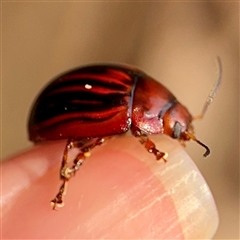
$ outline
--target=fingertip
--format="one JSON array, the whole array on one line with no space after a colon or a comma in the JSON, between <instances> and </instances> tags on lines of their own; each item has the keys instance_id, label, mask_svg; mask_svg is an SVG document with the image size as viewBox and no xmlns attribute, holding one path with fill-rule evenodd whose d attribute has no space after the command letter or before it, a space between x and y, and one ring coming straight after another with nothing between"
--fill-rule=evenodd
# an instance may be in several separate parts
<instances>
[{"instance_id":1,"label":"fingertip","mask_svg":"<svg viewBox=\"0 0 240 240\"><path fill-rule=\"evenodd\" d=\"M63 142L38 147L35 157L40 161L39 152L44 156L45 164L45 170L35 178L30 178L32 184L18 197L18 201L14 203L8 215L6 225L11 226L11 219L18 222L15 232L5 231L5 237L44 238L60 238L64 236L68 238L136 238L179 239L209 238L213 235L218 223L217 211L211 194L206 183L192 161L178 143L166 137L152 137L159 150L168 152L168 160L166 164L162 161L157 162L153 155L149 154L134 137L118 137L111 140L101 147L96 147L91 155L79 170L74 178L69 181L68 193L65 198L65 206L55 211L51 211L50 202L60 187L59 170L63 150L65 146ZM26 222L31 222L31 227L26 231L22 231ZM26 221L23 222L16 218L24 212ZM33 152L27 154L30 160ZM24 157L18 161L25 161Z\"/></svg>"}]
</instances>

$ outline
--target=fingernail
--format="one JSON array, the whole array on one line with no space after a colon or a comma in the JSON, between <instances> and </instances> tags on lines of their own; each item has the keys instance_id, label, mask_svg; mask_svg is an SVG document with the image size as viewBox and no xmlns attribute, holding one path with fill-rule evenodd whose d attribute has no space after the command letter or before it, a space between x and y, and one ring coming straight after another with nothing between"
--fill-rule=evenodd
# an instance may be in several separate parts
<instances>
[{"instance_id":1,"label":"fingernail","mask_svg":"<svg viewBox=\"0 0 240 240\"><path fill-rule=\"evenodd\" d=\"M146 155L140 159L146 163L147 163L153 173L160 181L163 185L166 191L163 195L172 197L178 217L177 223L181 225L184 239L211 239L214 235L218 226L218 212L211 192L206 182L192 160L190 158L178 142L167 137L163 136L151 137L151 138L161 151L165 151L169 153L168 158L168 162L165 164L159 164L150 160L148 157L146 160Z\"/></svg>"}]
</instances>

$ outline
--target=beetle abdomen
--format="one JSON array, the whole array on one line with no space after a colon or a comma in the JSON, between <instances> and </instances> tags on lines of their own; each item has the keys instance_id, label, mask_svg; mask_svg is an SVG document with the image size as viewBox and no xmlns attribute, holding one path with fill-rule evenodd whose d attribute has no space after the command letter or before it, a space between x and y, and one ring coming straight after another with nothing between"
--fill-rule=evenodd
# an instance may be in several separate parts
<instances>
[{"instance_id":1,"label":"beetle abdomen","mask_svg":"<svg viewBox=\"0 0 240 240\"><path fill-rule=\"evenodd\" d=\"M129 69L122 69L121 67L99 66L92 66L74 70L59 77L55 80L41 93L36 102L30 116L29 125L30 140L37 142L45 140L53 140L67 138L76 138L95 137L118 134L125 132L129 129L131 116L131 102L135 81Z\"/></svg>"}]
</instances>

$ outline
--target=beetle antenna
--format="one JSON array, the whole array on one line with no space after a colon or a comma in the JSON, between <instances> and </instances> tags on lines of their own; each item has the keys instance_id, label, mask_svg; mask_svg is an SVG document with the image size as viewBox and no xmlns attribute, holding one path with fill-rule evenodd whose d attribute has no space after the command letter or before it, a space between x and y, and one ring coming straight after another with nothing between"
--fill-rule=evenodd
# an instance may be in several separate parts
<instances>
[{"instance_id":1,"label":"beetle antenna","mask_svg":"<svg viewBox=\"0 0 240 240\"><path fill-rule=\"evenodd\" d=\"M217 79L213 88L210 92L204 105L202 112L199 116L193 118L196 120L197 119L202 119L208 109L214 98L218 90L222 80L222 67L221 60L219 56L217 56L216 61L217 59L218 71L218 75Z\"/></svg>"},{"instance_id":2,"label":"beetle antenna","mask_svg":"<svg viewBox=\"0 0 240 240\"><path fill-rule=\"evenodd\" d=\"M206 149L205 154L204 152L203 156L206 157L210 154L210 149L207 147L209 146L207 146L197 139L196 138L194 135L188 132L185 132L187 136L191 139L195 141L200 145Z\"/></svg>"},{"instance_id":3,"label":"beetle antenna","mask_svg":"<svg viewBox=\"0 0 240 240\"><path fill-rule=\"evenodd\" d=\"M200 145L206 149L205 154L204 152L203 156L206 157L210 154L210 149L207 147L209 146L207 146L198 140L196 139L192 139L195 141Z\"/></svg>"}]
</instances>

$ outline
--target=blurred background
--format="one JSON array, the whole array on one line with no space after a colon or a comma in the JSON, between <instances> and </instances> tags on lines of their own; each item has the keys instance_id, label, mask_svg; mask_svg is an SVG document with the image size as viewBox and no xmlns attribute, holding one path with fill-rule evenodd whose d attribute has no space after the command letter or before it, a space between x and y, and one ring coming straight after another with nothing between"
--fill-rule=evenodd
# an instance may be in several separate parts
<instances>
[{"instance_id":1,"label":"blurred background","mask_svg":"<svg viewBox=\"0 0 240 240\"><path fill-rule=\"evenodd\" d=\"M203 120L194 122L196 136L211 148L212 153L206 160L202 157L203 149L193 142L188 143L186 150L198 166L209 185L216 201L220 217L220 225L214 239L239 239L239 107L239 3L235 2L84 2L52 2L2 2L2 86L1 99L2 115L1 119L2 131L1 145L3 159L31 146L27 136L26 127L29 111L34 99L41 89L55 76L62 72L81 65L99 62L119 62L135 65L163 83L189 110L194 116L200 113L207 96L217 77L216 55L221 56L223 68L223 81L219 92Z\"/></svg>"}]
</instances>

